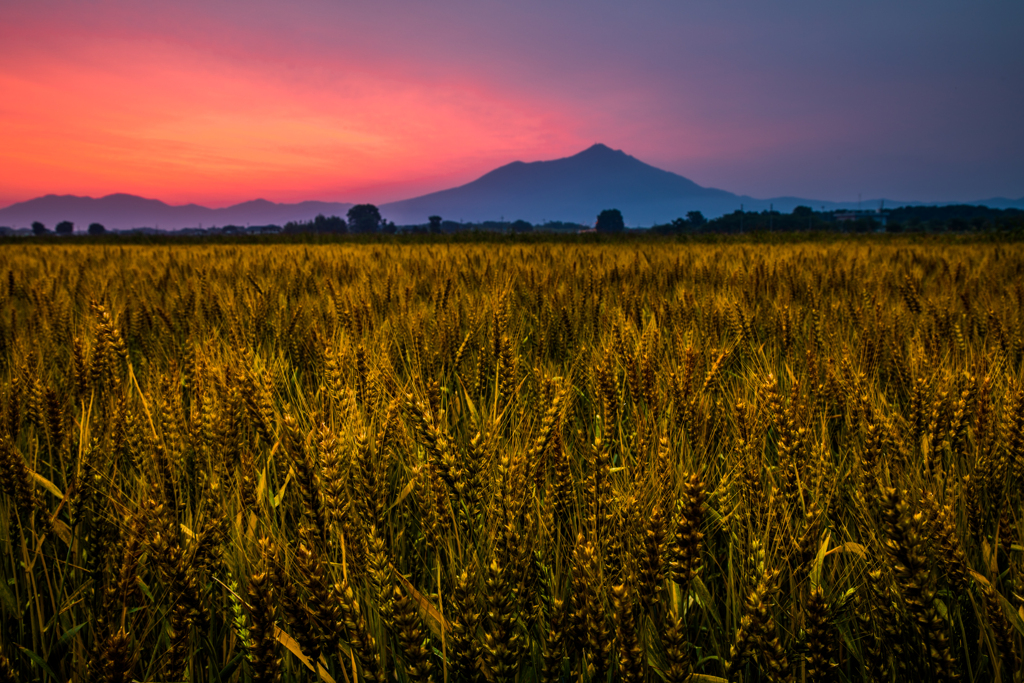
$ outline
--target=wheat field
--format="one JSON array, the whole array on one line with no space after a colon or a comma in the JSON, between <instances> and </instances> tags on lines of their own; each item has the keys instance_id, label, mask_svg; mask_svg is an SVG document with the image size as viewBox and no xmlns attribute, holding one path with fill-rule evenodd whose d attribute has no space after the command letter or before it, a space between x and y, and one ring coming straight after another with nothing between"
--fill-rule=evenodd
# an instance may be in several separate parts
<instances>
[{"instance_id":1,"label":"wheat field","mask_svg":"<svg viewBox=\"0 0 1024 683\"><path fill-rule=\"evenodd\" d=\"M829 244L420 244L115 246L111 245L5 245L0 260L0 681L255 681L415 682L1020 681L1024 642L1024 246L1003 244L837 242Z\"/></svg>"}]
</instances>

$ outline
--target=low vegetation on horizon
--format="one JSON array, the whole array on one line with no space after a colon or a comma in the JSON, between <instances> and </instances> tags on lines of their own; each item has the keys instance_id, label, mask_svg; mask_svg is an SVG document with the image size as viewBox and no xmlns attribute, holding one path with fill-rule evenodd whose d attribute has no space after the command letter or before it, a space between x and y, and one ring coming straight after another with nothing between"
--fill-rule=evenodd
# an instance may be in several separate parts
<instances>
[{"instance_id":1,"label":"low vegetation on horizon","mask_svg":"<svg viewBox=\"0 0 1024 683\"><path fill-rule=\"evenodd\" d=\"M1020 682L1024 634L1024 246L917 244L684 245L670 242L597 244L95 245L62 243L5 245L0 258L0 681L93 681L490 683L964 681Z\"/></svg>"},{"instance_id":2,"label":"low vegetation on horizon","mask_svg":"<svg viewBox=\"0 0 1024 683\"><path fill-rule=\"evenodd\" d=\"M918 235L945 233L1006 237L1024 235L1024 209L994 209L983 206L957 205L931 206L907 206L890 209L855 211L844 210L816 211L807 206L796 206L792 212L739 210L710 219L696 209L670 222L641 228L626 228L626 217L617 209L603 209L591 225L562 221L548 221L536 224L523 220L497 220L468 222L447 220L437 215L428 216L426 223L411 225L398 225L383 218L375 204L360 204L350 208L346 217L318 215L309 221L291 221L283 225L230 225L163 230L148 227L109 232L102 223L91 222L85 234L94 237L108 236L118 238L137 235L183 237L260 235L262 240L277 234L292 236L316 235L365 237L398 235L431 236L479 233L559 235L594 232L610 235L632 234L661 236L730 235L757 233L784 233L799 234L826 233L851 234L877 232ZM78 234L72 221L64 220L57 224L53 233L43 222L33 221L31 230L0 227L0 236L69 236Z\"/></svg>"}]
</instances>

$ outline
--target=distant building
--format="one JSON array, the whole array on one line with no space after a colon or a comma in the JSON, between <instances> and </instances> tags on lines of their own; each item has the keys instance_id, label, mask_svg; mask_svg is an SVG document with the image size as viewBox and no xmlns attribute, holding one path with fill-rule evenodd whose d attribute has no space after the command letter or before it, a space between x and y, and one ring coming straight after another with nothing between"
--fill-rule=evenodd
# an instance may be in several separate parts
<instances>
[{"instance_id":1,"label":"distant building","mask_svg":"<svg viewBox=\"0 0 1024 683\"><path fill-rule=\"evenodd\" d=\"M880 208L871 210L851 210L839 212L835 212L833 215L835 222L839 223L844 222L850 222L865 219L870 219L879 222L882 227L886 227L889 210Z\"/></svg>"}]
</instances>

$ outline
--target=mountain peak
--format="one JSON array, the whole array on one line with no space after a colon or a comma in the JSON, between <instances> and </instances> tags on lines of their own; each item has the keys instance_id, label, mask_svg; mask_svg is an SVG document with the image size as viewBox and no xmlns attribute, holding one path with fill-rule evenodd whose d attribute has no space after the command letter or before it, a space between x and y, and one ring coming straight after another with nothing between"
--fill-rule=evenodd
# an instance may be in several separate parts
<instances>
[{"instance_id":1,"label":"mountain peak","mask_svg":"<svg viewBox=\"0 0 1024 683\"><path fill-rule=\"evenodd\" d=\"M605 156L609 155L624 156L628 156L623 151L613 149L602 143L595 143L595 144L574 156L580 157L585 156L595 156L600 155Z\"/></svg>"},{"instance_id":2,"label":"mountain peak","mask_svg":"<svg viewBox=\"0 0 1024 683\"><path fill-rule=\"evenodd\" d=\"M682 176L651 166L620 150L613 149L602 143L596 143L575 155L550 161L514 162L498 168L465 185L411 199L384 205L381 210L389 219L409 223L422 222L427 215L439 215L468 220L488 220L498 216L543 223L548 220L566 220L588 225L602 209L619 208L633 225L672 220L695 208L710 211L712 206L740 204L735 195L720 190L702 187Z\"/></svg>"}]
</instances>

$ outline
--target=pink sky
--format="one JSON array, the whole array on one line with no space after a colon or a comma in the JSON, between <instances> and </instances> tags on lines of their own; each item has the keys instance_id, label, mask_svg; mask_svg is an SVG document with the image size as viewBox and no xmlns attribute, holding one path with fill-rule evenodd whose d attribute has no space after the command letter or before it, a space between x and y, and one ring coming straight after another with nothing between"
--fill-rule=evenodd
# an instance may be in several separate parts
<instances>
[{"instance_id":1,"label":"pink sky","mask_svg":"<svg viewBox=\"0 0 1024 683\"><path fill-rule=\"evenodd\" d=\"M278 201L323 200L384 202L461 184L503 163L562 157L600 141L705 185L758 196L792 195L846 201L858 195L930 200L1024 196L1022 127L1024 60L1018 59L1012 29L1024 16L1019 3L982 8L951 3L906 3L898 12L880 1L845 11L796 0L765 8L762 3L589 3L387 0L371 3L312 2L41 2L0 7L0 207L47 193L100 196L123 191L167 201L222 206L258 197Z\"/></svg>"}]
</instances>

